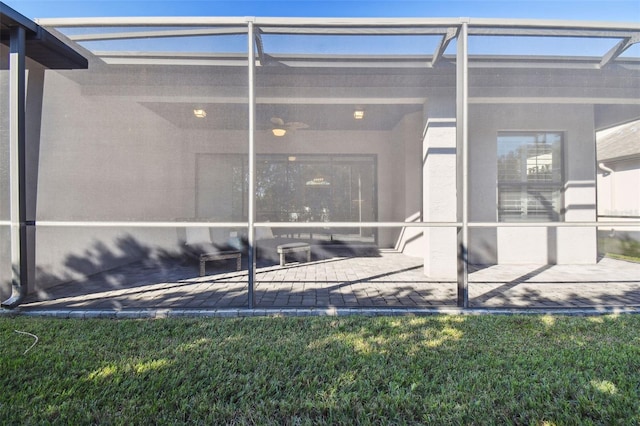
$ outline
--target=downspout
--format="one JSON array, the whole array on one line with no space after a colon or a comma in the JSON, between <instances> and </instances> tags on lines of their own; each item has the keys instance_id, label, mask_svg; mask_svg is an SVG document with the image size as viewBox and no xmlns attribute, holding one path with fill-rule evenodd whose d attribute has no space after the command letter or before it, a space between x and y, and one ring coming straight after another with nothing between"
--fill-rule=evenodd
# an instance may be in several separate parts
<instances>
[{"instance_id":1,"label":"downspout","mask_svg":"<svg viewBox=\"0 0 640 426\"><path fill-rule=\"evenodd\" d=\"M615 171L608 167L603 163L601 161L598 165L599 169L603 171L603 176L608 176L608 175L613 173Z\"/></svg>"},{"instance_id":2,"label":"downspout","mask_svg":"<svg viewBox=\"0 0 640 426\"><path fill-rule=\"evenodd\" d=\"M611 211L615 211L616 198L614 181L612 178L609 185L610 186L609 193L609 214ZM614 173L614 170L606 166L603 162L598 162L598 168L603 171L603 177L606 177ZM613 233L613 228L612 231Z\"/></svg>"}]
</instances>

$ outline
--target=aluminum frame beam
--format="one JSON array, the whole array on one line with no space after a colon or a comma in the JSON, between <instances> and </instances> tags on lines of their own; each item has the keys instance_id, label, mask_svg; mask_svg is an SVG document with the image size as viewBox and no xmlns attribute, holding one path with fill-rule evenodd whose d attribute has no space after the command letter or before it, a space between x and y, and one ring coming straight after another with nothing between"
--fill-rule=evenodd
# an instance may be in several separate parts
<instances>
[{"instance_id":1,"label":"aluminum frame beam","mask_svg":"<svg viewBox=\"0 0 640 426\"><path fill-rule=\"evenodd\" d=\"M44 18L35 20L38 25L56 27L124 27L130 26L145 27L180 26L233 26L246 25L251 21L255 27L293 28L308 27L314 31L339 27L358 29L364 32L383 31L410 27L421 28L426 31L440 28L443 34L449 27L460 26L465 22L468 26L469 34L475 34L482 30L486 35L490 32L497 35L522 35L525 30L531 33L543 33L547 31L554 31L556 35L571 34L577 31L594 34L598 32L640 32L640 22L616 22L557 20L480 18L314 18L262 17L97 17L95 18Z\"/></svg>"},{"instance_id":2,"label":"aluminum frame beam","mask_svg":"<svg viewBox=\"0 0 640 426\"><path fill-rule=\"evenodd\" d=\"M443 37L436 50L431 61L431 67L435 66L438 61L440 61L450 42L452 40L458 36L459 31L459 27L453 27L448 29L446 33Z\"/></svg>"},{"instance_id":3,"label":"aluminum frame beam","mask_svg":"<svg viewBox=\"0 0 640 426\"><path fill-rule=\"evenodd\" d=\"M626 50L634 44L640 42L640 35L636 35L634 36L626 37L604 55L600 63L600 68L604 67L613 61L619 56Z\"/></svg>"},{"instance_id":4,"label":"aluminum frame beam","mask_svg":"<svg viewBox=\"0 0 640 426\"><path fill-rule=\"evenodd\" d=\"M88 42L95 41L118 40L157 38L192 37L227 35L244 35L248 32L246 26L235 28L217 28L195 29L168 30L148 31L137 31L110 33L68 35L67 38L75 42Z\"/></svg>"},{"instance_id":5,"label":"aluminum frame beam","mask_svg":"<svg viewBox=\"0 0 640 426\"><path fill-rule=\"evenodd\" d=\"M265 55L264 51L264 47L260 29L256 27L254 36L255 40L255 47L257 52L257 56L259 61L261 65L265 65L267 61L266 55Z\"/></svg>"},{"instance_id":6,"label":"aluminum frame beam","mask_svg":"<svg viewBox=\"0 0 640 426\"><path fill-rule=\"evenodd\" d=\"M62 28L69 27L174 27L215 26L219 28L177 29L99 34L72 35L67 38L76 41L86 41L166 37L182 37L204 35L244 34L249 23L254 26L254 34L258 37L262 34L353 35L442 35L442 39L426 65L432 67L441 60L449 42L455 37L462 25L467 25L468 36L574 37L597 38L617 38L622 40L598 61L594 61L594 68L606 66L614 60L631 45L640 41L640 25L636 23L620 23L554 20L534 20L518 19L514 20L471 18L337 18L327 19L321 18L219 17L143 17L139 18L51 18L37 20L38 24ZM289 66L319 66L320 58L308 58L302 61L290 57L277 61ZM188 65L189 61L154 60L146 59L141 63L154 64ZM333 66L357 66L355 61L342 61L333 56L329 63ZM269 58L260 42L257 48L261 66ZM535 65L539 59L509 57L529 66ZM108 63L136 64L135 60L119 58ZM223 62L196 61L194 65L223 65ZM425 66L419 58L413 58L410 66ZM367 62L366 66L384 66L384 62L379 63ZM393 56L393 62L397 66L399 58ZM554 58L554 64L558 66L558 58ZM368 58L359 58L360 62Z\"/></svg>"},{"instance_id":7,"label":"aluminum frame beam","mask_svg":"<svg viewBox=\"0 0 640 426\"><path fill-rule=\"evenodd\" d=\"M248 96L249 112L248 125L249 129L248 164L248 227L247 231L248 247L248 309L254 308L254 287L256 275L256 259L255 232L256 210L256 161L255 138L256 114L255 75L255 65L256 60L255 49L255 29L253 23L249 21L248 26Z\"/></svg>"},{"instance_id":8,"label":"aluminum frame beam","mask_svg":"<svg viewBox=\"0 0 640 426\"><path fill-rule=\"evenodd\" d=\"M184 228L191 227L228 228L232 227L241 228L248 227L248 222L161 222L107 221L38 221L34 224L40 227L108 227L123 228L130 227L153 228ZM462 222L430 222L425 222L254 222L254 227L291 228L323 228L330 227L335 228L372 227L384 228L405 227L425 228L462 227ZM545 227L549 228L560 227L594 227L625 226L640 227L640 220L626 220L624 221L590 221L568 222L468 222L467 227L472 228L531 227ZM0 221L0 225L11 226L11 221Z\"/></svg>"},{"instance_id":9,"label":"aluminum frame beam","mask_svg":"<svg viewBox=\"0 0 640 426\"><path fill-rule=\"evenodd\" d=\"M461 218L462 225L458 230L457 307L464 308L469 308L468 283L468 276L469 272L468 263L468 205L469 201L468 180L468 109L469 102L468 33L468 24L464 22L457 37L456 84L456 145L458 159L457 166L457 178L459 218Z\"/></svg>"}]
</instances>

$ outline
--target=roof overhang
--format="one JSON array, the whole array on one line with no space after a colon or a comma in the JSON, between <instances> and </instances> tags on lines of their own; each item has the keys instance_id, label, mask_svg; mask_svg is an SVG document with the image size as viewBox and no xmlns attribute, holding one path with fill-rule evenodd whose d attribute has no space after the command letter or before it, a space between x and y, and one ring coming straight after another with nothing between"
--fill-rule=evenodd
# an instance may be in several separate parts
<instances>
[{"instance_id":1,"label":"roof overhang","mask_svg":"<svg viewBox=\"0 0 640 426\"><path fill-rule=\"evenodd\" d=\"M2 44L9 46L11 29L17 27L24 27L26 35L25 40L26 56L36 62L49 69L84 69L88 68L88 63L87 59L48 31L4 4L0 1L0 40ZM7 61L0 61L3 65Z\"/></svg>"}]
</instances>

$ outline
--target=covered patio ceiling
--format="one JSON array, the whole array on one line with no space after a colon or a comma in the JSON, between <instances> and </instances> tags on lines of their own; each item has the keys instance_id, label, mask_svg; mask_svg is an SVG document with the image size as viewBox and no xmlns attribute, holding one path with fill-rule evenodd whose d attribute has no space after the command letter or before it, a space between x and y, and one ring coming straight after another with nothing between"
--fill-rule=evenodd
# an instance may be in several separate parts
<instances>
[{"instance_id":1,"label":"covered patio ceiling","mask_svg":"<svg viewBox=\"0 0 640 426\"><path fill-rule=\"evenodd\" d=\"M285 123L290 122L300 123L309 127L296 130L303 132L307 130L373 131L390 131L407 114L422 110L422 104L395 104L391 105L371 104L359 104L358 108L364 110L366 119L354 120L353 115L355 107L349 104L257 104L256 109L256 130L269 130L273 128L272 118L281 118ZM143 102L141 104L179 128L229 130L247 130L248 108L246 104L220 103L199 103L198 107L206 111L207 116L200 120L194 120L193 102L176 103L170 102Z\"/></svg>"}]
</instances>

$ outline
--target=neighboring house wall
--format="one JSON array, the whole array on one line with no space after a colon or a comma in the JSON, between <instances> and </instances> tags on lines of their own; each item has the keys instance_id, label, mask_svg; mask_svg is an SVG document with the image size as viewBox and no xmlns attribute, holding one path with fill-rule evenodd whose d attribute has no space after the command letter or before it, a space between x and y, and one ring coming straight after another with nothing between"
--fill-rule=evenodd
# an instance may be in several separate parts
<instances>
[{"instance_id":1,"label":"neighboring house wall","mask_svg":"<svg viewBox=\"0 0 640 426\"><path fill-rule=\"evenodd\" d=\"M598 215L609 216L631 216L640 217L640 157L623 160L619 160L601 161L605 166L614 171L606 174L603 170L599 170L598 177ZM640 139L636 142L640 145Z\"/></svg>"},{"instance_id":2,"label":"neighboring house wall","mask_svg":"<svg viewBox=\"0 0 640 426\"><path fill-rule=\"evenodd\" d=\"M598 222L623 222L640 219L640 122L635 116L635 120L599 131L597 135L598 173L597 179L598 189ZM613 226L604 226L599 228L599 240L601 253L614 253L637 257L640 253L640 231L635 227Z\"/></svg>"},{"instance_id":3,"label":"neighboring house wall","mask_svg":"<svg viewBox=\"0 0 640 426\"><path fill-rule=\"evenodd\" d=\"M637 257L640 253L640 232L637 227L613 226L606 226L607 222L622 222L640 219L640 157L617 161L611 160L600 162L613 172L605 172L601 169L598 175L598 221L603 222L605 226L599 228L599 240L601 253L614 253ZM640 140L636 142L640 144Z\"/></svg>"}]
</instances>

